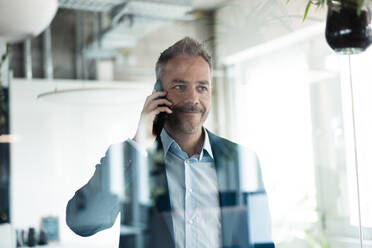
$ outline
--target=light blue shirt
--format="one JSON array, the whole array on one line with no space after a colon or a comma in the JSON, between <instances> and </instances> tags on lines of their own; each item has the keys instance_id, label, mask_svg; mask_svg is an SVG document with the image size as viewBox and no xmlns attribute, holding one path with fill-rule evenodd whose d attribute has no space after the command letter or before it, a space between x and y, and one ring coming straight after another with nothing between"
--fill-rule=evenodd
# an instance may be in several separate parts
<instances>
[{"instance_id":1,"label":"light blue shirt","mask_svg":"<svg viewBox=\"0 0 372 248\"><path fill-rule=\"evenodd\" d=\"M213 248L222 247L221 222L221 216L219 204L218 188L215 164L208 135L205 129L203 129L205 140L200 154L196 154L189 158L187 153L183 152L178 144L163 129L160 136L164 150L164 155L168 185L172 210L172 217L175 243L177 248Z\"/></svg>"}]
</instances>

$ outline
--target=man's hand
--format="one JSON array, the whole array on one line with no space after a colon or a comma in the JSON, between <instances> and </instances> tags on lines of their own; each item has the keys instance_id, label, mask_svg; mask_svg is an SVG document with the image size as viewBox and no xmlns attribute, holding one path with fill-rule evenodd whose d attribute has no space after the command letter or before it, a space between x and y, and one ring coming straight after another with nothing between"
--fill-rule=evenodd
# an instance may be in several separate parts
<instances>
[{"instance_id":1,"label":"man's hand","mask_svg":"<svg viewBox=\"0 0 372 248\"><path fill-rule=\"evenodd\" d=\"M153 143L156 137L153 135L152 130L154 120L156 115L162 112L165 112L172 115L172 110L169 108L173 105L169 100L165 98L167 92L163 91L154 91L151 95L147 97L143 108L138 126L137 131L133 139L133 140L142 145L146 146Z\"/></svg>"}]
</instances>

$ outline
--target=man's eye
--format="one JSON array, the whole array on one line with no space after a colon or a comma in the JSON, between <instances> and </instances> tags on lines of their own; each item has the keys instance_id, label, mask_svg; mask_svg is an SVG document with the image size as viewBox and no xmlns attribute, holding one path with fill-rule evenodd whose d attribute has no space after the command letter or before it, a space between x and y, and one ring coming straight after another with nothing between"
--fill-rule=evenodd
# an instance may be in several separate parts
<instances>
[{"instance_id":1,"label":"man's eye","mask_svg":"<svg viewBox=\"0 0 372 248\"><path fill-rule=\"evenodd\" d=\"M204 86L199 86L198 89L199 87L199 91L208 91L208 88Z\"/></svg>"},{"instance_id":2,"label":"man's eye","mask_svg":"<svg viewBox=\"0 0 372 248\"><path fill-rule=\"evenodd\" d=\"M178 85L174 86L174 89L178 90L182 90L186 88L185 87L184 85Z\"/></svg>"}]
</instances>

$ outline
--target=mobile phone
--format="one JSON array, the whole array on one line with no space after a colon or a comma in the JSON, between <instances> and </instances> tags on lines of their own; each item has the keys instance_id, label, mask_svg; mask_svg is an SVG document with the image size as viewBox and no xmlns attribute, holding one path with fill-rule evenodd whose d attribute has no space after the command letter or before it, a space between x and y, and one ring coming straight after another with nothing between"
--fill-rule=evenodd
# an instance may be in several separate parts
<instances>
[{"instance_id":1,"label":"mobile phone","mask_svg":"<svg viewBox=\"0 0 372 248\"><path fill-rule=\"evenodd\" d=\"M158 92L161 91L165 90L163 88L162 81L159 79L158 79L155 84L154 86L154 90Z\"/></svg>"},{"instance_id":2,"label":"mobile phone","mask_svg":"<svg viewBox=\"0 0 372 248\"><path fill-rule=\"evenodd\" d=\"M164 126L164 124L167 118L168 118L168 114L166 112L162 112L155 116L155 118L153 124L153 129L152 131L155 136L159 136ZM158 79L156 82L154 87L155 91L164 91L162 83L162 81ZM156 99L164 98L166 97L160 97ZM168 106L166 105L158 105L161 106Z\"/></svg>"}]
</instances>

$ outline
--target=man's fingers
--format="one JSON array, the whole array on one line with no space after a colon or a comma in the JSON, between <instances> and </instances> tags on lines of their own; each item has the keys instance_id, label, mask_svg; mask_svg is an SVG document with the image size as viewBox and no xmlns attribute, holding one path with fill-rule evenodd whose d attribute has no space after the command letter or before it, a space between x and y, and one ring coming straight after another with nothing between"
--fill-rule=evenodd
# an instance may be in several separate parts
<instances>
[{"instance_id":1,"label":"man's fingers","mask_svg":"<svg viewBox=\"0 0 372 248\"><path fill-rule=\"evenodd\" d=\"M146 98L150 101L151 101L159 97L163 97L168 93L165 91L157 91L151 94L151 95Z\"/></svg>"},{"instance_id":2,"label":"man's fingers","mask_svg":"<svg viewBox=\"0 0 372 248\"><path fill-rule=\"evenodd\" d=\"M158 98L164 98L166 96L167 92L163 91L159 91L155 92L151 95L147 96L144 106L146 109L146 105L147 106L152 103L152 101L156 100Z\"/></svg>"},{"instance_id":3,"label":"man's fingers","mask_svg":"<svg viewBox=\"0 0 372 248\"><path fill-rule=\"evenodd\" d=\"M155 109L160 105L166 105L170 107L171 105L172 107L172 103L168 100L164 98L160 99L154 100L148 105L148 109L151 111Z\"/></svg>"},{"instance_id":4,"label":"man's fingers","mask_svg":"<svg viewBox=\"0 0 372 248\"><path fill-rule=\"evenodd\" d=\"M169 114L172 114L172 110L168 107L159 107L154 110L155 114L158 114L162 112L165 112Z\"/></svg>"}]
</instances>

